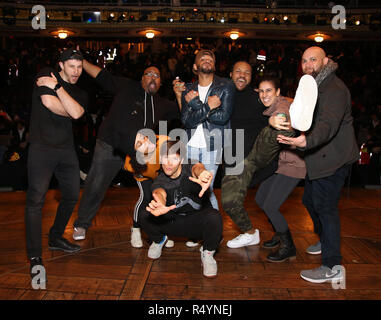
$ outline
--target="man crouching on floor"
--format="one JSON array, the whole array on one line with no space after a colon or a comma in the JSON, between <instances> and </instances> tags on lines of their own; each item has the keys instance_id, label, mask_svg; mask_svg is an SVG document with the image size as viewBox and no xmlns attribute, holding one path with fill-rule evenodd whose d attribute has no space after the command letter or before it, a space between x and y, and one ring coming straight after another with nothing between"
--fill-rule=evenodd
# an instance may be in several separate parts
<instances>
[{"instance_id":1,"label":"man crouching on floor","mask_svg":"<svg viewBox=\"0 0 381 320\"><path fill-rule=\"evenodd\" d=\"M213 177L212 173L206 170L202 163L191 164L183 163L186 158L186 150L181 142L168 140L160 149L161 172L152 184L152 193L153 199L146 208L147 212L142 215L141 227L152 242L148 252L148 258L157 259L161 256L162 249L168 239L167 235L171 236L202 240L204 245L200 249L204 276L210 278L217 276L217 264L213 256L222 239L222 219L220 213L213 208L209 200L208 190Z\"/></svg>"}]
</instances>

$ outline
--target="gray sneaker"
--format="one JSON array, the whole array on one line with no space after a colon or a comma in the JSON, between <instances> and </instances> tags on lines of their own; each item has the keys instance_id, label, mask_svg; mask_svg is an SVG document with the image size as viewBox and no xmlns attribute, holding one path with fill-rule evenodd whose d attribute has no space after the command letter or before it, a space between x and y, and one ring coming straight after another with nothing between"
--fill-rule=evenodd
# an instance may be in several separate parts
<instances>
[{"instance_id":1,"label":"gray sneaker","mask_svg":"<svg viewBox=\"0 0 381 320\"><path fill-rule=\"evenodd\" d=\"M73 235L73 239L78 241L79 240L84 240L86 236L86 229L81 227L75 227L74 230Z\"/></svg>"},{"instance_id":2,"label":"gray sneaker","mask_svg":"<svg viewBox=\"0 0 381 320\"><path fill-rule=\"evenodd\" d=\"M302 278L307 281L314 283L320 283L336 281L342 281L344 278L343 272L341 270L342 266L338 265L333 268L332 269L326 266L323 265L319 267L314 269L306 270L302 270L300 274L301 278Z\"/></svg>"},{"instance_id":3,"label":"gray sneaker","mask_svg":"<svg viewBox=\"0 0 381 320\"><path fill-rule=\"evenodd\" d=\"M308 247L306 250L307 253L312 255L316 255L321 254L321 243L319 240L318 242Z\"/></svg>"},{"instance_id":4,"label":"gray sneaker","mask_svg":"<svg viewBox=\"0 0 381 320\"><path fill-rule=\"evenodd\" d=\"M151 246L149 248L148 253L148 257L152 259L156 259L160 258L162 251L163 246L165 245L168 239L167 235L166 237L165 235L164 238L160 243L152 242Z\"/></svg>"}]
</instances>

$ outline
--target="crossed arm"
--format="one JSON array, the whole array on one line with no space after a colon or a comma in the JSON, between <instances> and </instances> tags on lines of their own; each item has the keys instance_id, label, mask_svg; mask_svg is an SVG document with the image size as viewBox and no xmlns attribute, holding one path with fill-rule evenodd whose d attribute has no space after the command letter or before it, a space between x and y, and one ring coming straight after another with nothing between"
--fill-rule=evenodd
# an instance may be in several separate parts
<instances>
[{"instance_id":1,"label":"crossed arm","mask_svg":"<svg viewBox=\"0 0 381 320\"><path fill-rule=\"evenodd\" d=\"M47 94L41 95L41 100L44 106L48 108L52 112L59 115L76 119L80 118L84 112L84 108L75 100L69 95L63 87L60 87L56 92L57 96L49 95ZM50 76L44 76L37 79L37 86L45 86L53 90L58 82L56 78L52 72Z\"/></svg>"}]
</instances>

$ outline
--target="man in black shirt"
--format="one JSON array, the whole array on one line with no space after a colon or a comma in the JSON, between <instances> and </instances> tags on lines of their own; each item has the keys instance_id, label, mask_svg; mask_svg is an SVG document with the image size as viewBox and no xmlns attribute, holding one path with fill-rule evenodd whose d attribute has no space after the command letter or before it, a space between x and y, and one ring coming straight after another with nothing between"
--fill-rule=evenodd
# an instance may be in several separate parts
<instances>
[{"instance_id":1,"label":"man in black shirt","mask_svg":"<svg viewBox=\"0 0 381 320\"><path fill-rule=\"evenodd\" d=\"M261 130L268 125L268 117L264 116L263 111L267 108L259 102L258 93L250 86L252 73L252 68L246 61L240 61L234 64L231 74L230 74L236 88L236 92L234 98L234 108L232 116L230 120L233 135L232 144L232 150L225 149L225 159L228 154L233 154L237 160L236 167L240 163L243 167L243 173L232 174L227 171L231 168L226 167L226 171L221 183L221 200L223 208L236 224L243 233L237 237L227 242L227 246L231 248L237 248L249 245L255 245L259 243L259 230L254 228L249 217L247 212L244 207L244 201L248 187L245 177L245 173L251 170L248 156L254 145L256 139ZM269 176L277 169L277 158L268 166L258 171L253 177L252 184L257 183ZM238 143L236 143L236 133L238 129L243 129L243 139L238 139Z\"/></svg>"},{"instance_id":2,"label":"man in black shirt","mask_svg":"<svg viewBox=\"0 0 381 320\"><path fill-rule=\"evenodd\" d=\"M204 277L217 277L217 264L213 256L222 238L222 218L218 211L211 206L208 192L213 176L212 172L207 171L202 163L190 164L183 164L186 152L181 142L167 141L162 146L160 150L160 159L162 171L154 181L151 188L153 199L147 208L147 212L141 216L141 222L142 228L147 234L152 243L148 252L148 258L157 259L161 256L162 249L168 239L167 235L203 240L203 246L200 250Z\"/></svg>"},{"instance_id":3,"label":"man in black shirt","mask_svg":"<svg viewBox=\"0 0 381 320\"><path fill-rule=\"evenodd\" d=\"M124 166L125 154L134 155L135 151L133 147L126 149L125 143L131 135L134 138L139 129L146 128L153 129L158 133L159 121L165 120L169 122L168 129L172 126L171 122L180 118L179 111L175 103L160 97L157 93L161 85L160 72L156 67L152 66L145 69L140 83L126 78L111 75L106 69L102 69L84 60L84 70L105 90L113 95L113 101L108 116L102 123L98 135L91 167L86 180L83 194L78 209L78 217L74 224L73 240L80 240L85 239L87 229L91 226L91 222L97 212L109 186L119 171ZM139 248L143 246L138 220L138 216L141 211L141 200L135 205L131 241L131 246ZM140 199L144 198L144 186L139 185Z\"/></svg>"},{"instance_id":4,"label":"man in black shirt","mask_svg":"<svg viewBox=\"0 0 381 320\"><path fill-rule=\"evenodd\" d=\"M72 128L72 119L77 119L81 117L88 100L87 94L75 85L82 72L82 55L74 49L63 50L59 64L62 71L58 72L50 68L43 69L37 76L37 85L34 89L33 93L32 110L30 122L30 145L28 157L28 188L26 198L25 220L26 226L27 254L31 264L31 276L35 275L32 269L36 265L42 266L41 225L42 211L45 195L48 189L53 173L58 180L62 196L57 211L54 223L49 232L49 249L54 250L61 250L72 253L80 250L80 246L74 245L62 237L63 233L78 199L80 187L78 159L74 147Z\"/></svg>"}]
</instances>

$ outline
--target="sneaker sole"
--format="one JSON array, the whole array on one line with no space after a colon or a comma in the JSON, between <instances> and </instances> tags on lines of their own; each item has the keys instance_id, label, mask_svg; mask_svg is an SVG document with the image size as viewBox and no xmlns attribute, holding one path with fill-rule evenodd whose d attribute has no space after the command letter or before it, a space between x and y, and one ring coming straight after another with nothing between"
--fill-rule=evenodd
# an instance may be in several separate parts
<instances>
[{"instance_id":1,"label":"sneaker sole","mask_svg":"<svg viewBox=\"0 0 381 320\"><path fill-rule=\"evenodd\" d=\"M292 127L300 131L306 131L310 129L316 104L318 92L317 85L315 79L309 75L305 75L301 77L299 82L295 98L300 97L300 101L301 105L299 108L295 108L295 104L291 104L290 109L290 113L291 123ZM302 94L306 92L307 94Z\"/></svg>"},{"instance_id":2,"label":"sneaker sole","mask_svg":"<svg viewBox=\"0 0 381 320\"><path fill-rule=\"evenodd\" d=\"M75 237L73 235L73 239L77 241L82 240L83 240L87 237L83 236Z\"/></svg>"},{"instance_id":3,"label":"sneaker sole","mask_svg":"<svg viewBox=\"0 0 381 320\"><path fill-rule=\"evenodd\" d=\"M236 246L232 247L231 245L230 247L228 243L227 246L228 247L233 249L240 248L248 246L257 245L261 242L259 241L254 241L256 242L252 242L244 245Z\"/></svg>"},{"instance_id":4,"label":"sneaker sole","mask_svg":"<svg viewBox=\"0 0 381 320\"><path fill-rule=\"evenodd\" d=\"M307 251L305 252L311 255L320 255L321 254L321 250L319 251L311 252L313 251L309 251L305 250Z\"/></svg>"},{"instance_id":5,"label":"sneaker sole","mask_svg":"<svg viewBox=\"0 0 381 320\"><path fill-rule=\"evenodd\" d=\"M303 279L309 282L314 283L318 283L318 284L327 282L338 281L342 281L343 279L343 277L336 278L324 279L313 279L306 277L302 275L300 275L302 279Z\"/></svg>"}]
</instances>

